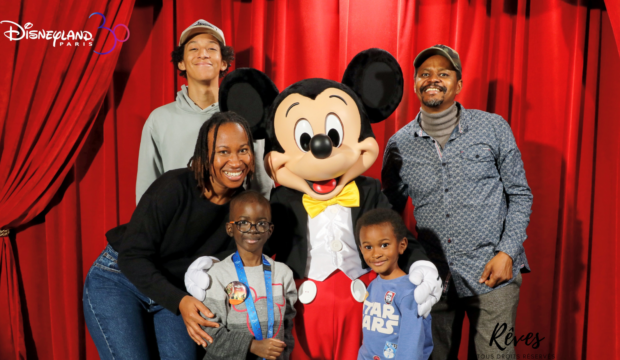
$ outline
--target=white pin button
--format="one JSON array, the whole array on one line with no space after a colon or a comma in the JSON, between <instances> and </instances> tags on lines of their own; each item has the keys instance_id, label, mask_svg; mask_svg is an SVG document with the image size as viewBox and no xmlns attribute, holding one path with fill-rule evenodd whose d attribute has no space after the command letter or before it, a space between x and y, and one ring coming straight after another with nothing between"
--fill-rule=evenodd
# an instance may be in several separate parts
<instances>
[{"instance_id":1,"label":"white pin button","mask_svg":"<svg viewBox=\"0 0 620 360\"><path fill-rule=\"evenodd\" d=\"M351 292L355 300L361 303L365 301L367 290L365 284L359 279L357 279L351 282Z\"/></svg>"},{"instance_id":2,"label":"white pin button","mask_svg":"<svg viewBox=\"0 0 620 360\"><path fill-rule=\"evenodd\" d=\"M337 208L332 206L330 209L330 211L332 214L336 214L338 213L338 209Z\"/></svg>"},{"instance_id":3,"label":"white pin button","mask_svg":"<svg viewBox=\"0 0 620 360\"><path fill-rule=\"evenodd\" d=\"M311 302L315 299L317 292L317 287L315 283L311 281L304 281L306 282L302 283L298 290L298 298L301 303L306 304L310 303Z\"/></svg>"},{"instance_id":4,"label":"white pin button","mask_svg":"<svg viewBox=\"0 0 620 360\"><path fill-rule=\"evenodd\" d=\"M337 252L341 251L343 247L342 241L335 239L330 242L330 247L332 251Z\"/></svg>"}]
</instances>

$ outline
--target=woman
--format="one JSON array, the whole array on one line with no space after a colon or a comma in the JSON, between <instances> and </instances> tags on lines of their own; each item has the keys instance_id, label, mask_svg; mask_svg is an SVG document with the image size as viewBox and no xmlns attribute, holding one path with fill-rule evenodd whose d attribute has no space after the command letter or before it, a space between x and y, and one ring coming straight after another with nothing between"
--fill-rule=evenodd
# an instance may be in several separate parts
<instances>
[{"instance_id":1,"label":"woman","mask_svg":"<svg viewBox=\"0 0 620 360\"><path fill-rule=\"evenodd\" d=\"M195 359L199 350L194 342L204 346L212 340L199 326L217 326L199 316L199 310L209 317L210 312L203 304L186 293L183 278L188 266L199 256L214 256L221 258L233 252L235 247L226 234L224 225L228 220L229 200L242 189L243 180L254 173L253 138L246 121L234 112L216 114L201 127L193 157L188 168L169 171L156 180L143 195L129 223L111 230L106 234L109 244L92 266L85 281L83 301L86 324L102 359Z\"/></svg>"}]
</instances>

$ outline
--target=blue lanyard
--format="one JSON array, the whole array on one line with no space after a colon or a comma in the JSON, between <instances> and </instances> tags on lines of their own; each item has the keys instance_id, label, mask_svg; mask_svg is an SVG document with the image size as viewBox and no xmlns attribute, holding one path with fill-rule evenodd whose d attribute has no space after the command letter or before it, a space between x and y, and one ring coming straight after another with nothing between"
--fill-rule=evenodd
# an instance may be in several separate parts
<instances>
[{"instance_id":1,"label":"blue lanyard","mask_svg":"<svg viewBox=\"0 0 620 360\"><path fill-rule=\"evenodd\" d=\"M263 340L262 332L255 305L251 290L248 283L243 264L237 251L233 255L232 259L235 265L239 281L245 285L248 293L245 300L246 307L254 335L257 340ZM267 296L268 324L268 338L273 338L274 313L273 299L272 278L272 273L271 266L263 254L263 269L265 280L265 284Z\"/></svg>"}]
</instances>

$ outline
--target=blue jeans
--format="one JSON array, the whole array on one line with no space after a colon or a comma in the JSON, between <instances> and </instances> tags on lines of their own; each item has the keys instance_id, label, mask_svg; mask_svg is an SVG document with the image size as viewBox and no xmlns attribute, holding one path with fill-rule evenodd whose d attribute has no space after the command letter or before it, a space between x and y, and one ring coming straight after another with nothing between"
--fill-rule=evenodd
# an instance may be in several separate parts
<instances>
[{"instance_id":1,"label":"blue jeans","mask_svg":"<svg viewBox=\"0 0 620 360\"><path fill-rule=\"evenodd\" d=\"M182 316L174 314L141 293L120 271L117 262L118 254L109 244L94 263L86 277L83 294L83 306L86 324L97 348L101 359L182 359L193 360L200 356L196 343L189 337Z\"/></svg>"}]
</instances>

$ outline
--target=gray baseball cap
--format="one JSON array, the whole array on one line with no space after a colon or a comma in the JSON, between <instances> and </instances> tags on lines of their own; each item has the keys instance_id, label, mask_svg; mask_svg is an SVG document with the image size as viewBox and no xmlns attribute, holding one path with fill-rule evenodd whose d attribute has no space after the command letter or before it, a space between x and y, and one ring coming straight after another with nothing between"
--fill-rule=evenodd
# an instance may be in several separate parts
<instances>
[{"instance_id":1,"label":"gray baseball cap","mask_svg":"<svg viewBox=\"0 0 620 360\"><path fill-rule=\"evenodd\" d=\"M205 33L209 34L213 36L218 40L225 46L226 44L224 35L221 29L203 19L200 19L191 25L182 32L179 42L179 46L185 43L186 40L191 36L200 33Z\"/></svg>"},{"instance_id":2,"label":"gray baseball cap","mask_svg":"<svg viewBox=\"0 0 620 360\"><path fill-rule=\"evenodd\" d=\"M416 71L422 64L425 60L434 55L440 55L445 57L451 62L457 72L457 76L460 80L462 73L462 67L459 55L455 50L445 45L437 44L420 52L416 57L413 64Z\"/></svg>"}]
</instances>

